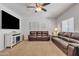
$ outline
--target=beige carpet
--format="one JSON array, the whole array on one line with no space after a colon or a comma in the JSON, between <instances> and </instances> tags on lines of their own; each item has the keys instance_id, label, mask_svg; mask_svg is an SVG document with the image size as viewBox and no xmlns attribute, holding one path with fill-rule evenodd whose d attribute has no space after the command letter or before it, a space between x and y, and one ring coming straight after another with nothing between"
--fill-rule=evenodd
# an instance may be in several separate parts
<instances>
[{"instance_id":1,"label":"beige carpet","mask_svg":"<svg viewBox=\"0 0 79 59\"><path fill-rule=\"evenodd\" d=\"M55 46L55 44L54 44L50 41L23 41L17 44L17 45L12 48L8 48L0 52L0 55L5 56L65 56L65 55L60 49Z\"/></svg>"}]
</instances>

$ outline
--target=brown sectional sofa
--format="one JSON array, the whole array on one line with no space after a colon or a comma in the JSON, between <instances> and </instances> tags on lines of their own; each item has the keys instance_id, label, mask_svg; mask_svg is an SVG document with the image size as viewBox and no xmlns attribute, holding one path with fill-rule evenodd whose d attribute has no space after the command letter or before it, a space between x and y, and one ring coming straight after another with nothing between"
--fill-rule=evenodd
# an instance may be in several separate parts
<instances>
[{"instance_id":1,"label":"brown sectional sofa","mask_svg":"<svg viewBox=\"0 0 79 59\"><path fill-rule=\"evenodd\" d=\"M30 31L30 35L29 33L28 38L30 41L49 41L50 40L50 36L48 32L49 31Z\"/></svg>"},{"instance_id":2,"label":"brown sectional sofa","mask_svg":"<svg viewBox=\"0 0 79 59\"><path fill-rule=\"evenodd\" d=\"M59 32L58 35L58 37L52 37L52 41L65 53L67 53L65 54L71 56L74 55L78 56L79 54L79 47L78 49L79 45L79 33L65 32Z\"/></svg>"}]
</instances>

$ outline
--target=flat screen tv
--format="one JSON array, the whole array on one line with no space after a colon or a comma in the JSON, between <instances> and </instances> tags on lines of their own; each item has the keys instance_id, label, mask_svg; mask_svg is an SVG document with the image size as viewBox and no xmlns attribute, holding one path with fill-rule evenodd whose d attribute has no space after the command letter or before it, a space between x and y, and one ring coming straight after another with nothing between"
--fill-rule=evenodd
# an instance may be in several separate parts
<instances>
[{"instance_id":1,"label":"flat screen tv","mask_svg":"<svg viewBox=\"0 0 79 59\"><path fill-rule=\"evenodd\" d=\"M2 10L2 29L19 29L19 28L20 23L19 25L19 19L6 12Z\"/></svg>"}]
</instances>

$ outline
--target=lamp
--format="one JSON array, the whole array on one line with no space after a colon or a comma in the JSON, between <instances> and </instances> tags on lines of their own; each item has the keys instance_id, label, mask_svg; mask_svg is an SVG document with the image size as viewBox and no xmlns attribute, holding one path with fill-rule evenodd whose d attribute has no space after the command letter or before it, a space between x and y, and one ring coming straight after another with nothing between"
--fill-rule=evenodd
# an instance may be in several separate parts
<instances>
[{"instance_id":1,"label":"lamp","mask_svg":"<svg viewBox=\"0 0 79 59\"><path fill-rule=\"evenodd\" d=\"M58 28L53 29L57 32L58 30Z\"/></svg>"},{"instance_id":2,"label":"lamp","mask_svg":"<svg viewBox=\"0 0 79 59\"><path fill-rule=\"evenodd\" d=\"M54 31L54 35L57 36L58 34L58 28L55 28Z\"/></svg>"}]
</instances>

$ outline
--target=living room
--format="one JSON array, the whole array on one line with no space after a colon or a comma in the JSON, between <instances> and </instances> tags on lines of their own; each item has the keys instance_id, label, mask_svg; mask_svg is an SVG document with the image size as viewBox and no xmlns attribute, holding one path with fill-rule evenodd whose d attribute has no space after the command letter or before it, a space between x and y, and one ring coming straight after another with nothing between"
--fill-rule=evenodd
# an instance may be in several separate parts
<instances>
[{"instance_id":1,"label":"living room","mask_svg":"<svg viewBox=\"0 0 79 59\"><path fill-rule=\"evenodd\" d=\"M7 56L6 55L18 56L22 55L23 56L55 56L53 55L58 56L65 56L63 55L68 56L66 55L71 56L77 56L79 55L78 53L74 53L74 50L77 49L73 47L75 46L71 46L72 44L70 46L68 45L66 46L70 48L66 50L67 52L65 53L64 52L62 49L62 47L60 48L58 45L54 44L60 42L58 41L53 41L56 37L57 39L59 38L63 38L68 39L72 38L69 36L65 36L66 35L70 34L71 36L73 33L77 33L79 32L78 23L79 19L78 21L79 16L78 12L79 13L78 9L79 11L79 4L77 3L0 3L0 38L1 36L0 43L0 55L5 56L3 55ZM41 7L42 5L41 10L40 10L34 9L40 5ZM9 17L14 17L11 19L10 19L8 22ZM12 20L13 19L13 18L16 19L17 21ZM13 41L12 42L12 37L15 40ZM39 51L38 53L35 49L39 50ZM22 49L23 49L25 48L25 49L23 52ZM12 22L12 23L9 22L11 22L10 20L11 20L13 21ZM78 36L79 34L76 34L76 36ZM14 44L12 44L10 43L14 42ZM7 15L7 17L5 16L3 15ZM64 32L65 34L61 34ZM66 37L61 37L64 35L64 36ZM73 39L75 39L79 38L77 37L76 38ZM67 43L69 44L69 40ZM68 51L70 51L72 52L68 52ZM29 7L34 7L32 8ZM4 25L5 23L5 27ZM8 27L7 25L8 23ZM10 25L12 24L12 26ZM67 41L66 39L65 41ZM43 9L44 8L46 9ZM31 36L32 35L34 36ZM18 40L19 39L21 40ZM62 46L62 43L61 45Z\"/></svg>"}]
</instances>

